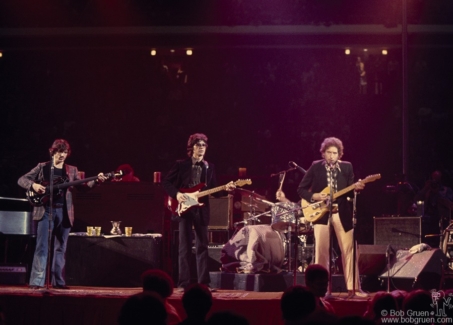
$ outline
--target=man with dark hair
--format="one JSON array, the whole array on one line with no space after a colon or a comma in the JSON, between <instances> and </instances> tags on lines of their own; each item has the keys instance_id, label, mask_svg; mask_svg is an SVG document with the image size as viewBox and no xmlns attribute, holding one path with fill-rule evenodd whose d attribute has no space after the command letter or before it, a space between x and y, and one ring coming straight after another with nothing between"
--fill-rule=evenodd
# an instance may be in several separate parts
<instances>
[{"instance_id":1,"label":"man with dark hair","mask_svg":"<svg viewBox=\"0 0 453 325\"><path fill-rule=\"evenodd\" d=\"M284 321L284 325L300 324L312 313L316 310L316 302L314 294L305 287L300 285L296 285L290 287L285 290L281 298L280 302L282 314Z\"/></svg>"},{"instance_id":2,"label":"man with dark hair","mask_svg":"<svg viewBox=\"0 0 453 325\"><path fill-rule=\"evenodd\" d=\"M314 221L315 253L315 263L323 266L328 270L330 269L329 252L329 241L330 241L329 222L333 226L341 252L345 280L349 294L356 294L359 296L367 296L360 289L357 259L353 267L353 235L352 212L350 204L347 200L346 195L339 196L333 205L332 214L331 219L328 212L320 216L319 220ZM357 191L362 189L366 186L360 180L354 184L354 174L352 164L349 162L339 160L343 157L344 148L341 140L334 137L328 137L322 142L320 150L323 159L314 161L303 178L297 190L300 197L310 203L325 202L329 199L330 195L322 192L327 186L334 193L353 185ZM355 266L356 272L355 286L356 292L353 292L354 285L353 272Z\"/></svg>"},{"instance_id":3,"label":"man with dark hair","mask_svg":"<svg viewBox=\"0 0 453 325\"><path fill-rule=\"evenodd\" d=\"M35 206L33 210L33 220L37 220L37 234L36 245L31 272L29 284L30 288L37 289L44 287L45 283L48 253L49 233L50 226L54 237L54 247L52 269L52 284L54 288L67 289L63 275L63 271L65 264L65 253L70 230L74 221L74 211L72 195L73 187L69 187L60 191L55 189L53 199L43 200L43 205ZM66 179L70 182L80 180L79 173L77 167L65 164L65 160L69 157L71 150L69 143L63 139L58 139L53 142L52 146L49 150L51 157L51 161L40 163L29 172L19 178L18 183L23 188L37 196L43 196L45 199L49 193L45 185L51 183L49 175L53 175L52 183L61 179ZM99 173L97 179L77 186L80 189L94 186L99 181L104 182L106 178L103 173ZM50 214L54 220L49 221ZM53 201L51 207L49 201Z\"/></svg>"},{"instance_id":4,"label":"man with dark hair","mask_svg":"<svg viewBox=\"0 0 453 325\"><path fill-rule=\"evenodd\" d=\"M328 289L328 282L329 278L327 269L321 265L315 264L311 264L306 268L305 273L305 282L307 289L314 294L316 301L317 309L319 309L335 314L335 311L333 307L329 302L324 299L324 297Z\"/></svg>"},{"instance_id":5,"label":"man with dark hair","mask_svg":"<svg viewBox=\"0 0 453 325\"><path fill-rule=\"evenodd\" d=\"M192 228L195 232L196 240L195 245L198 282L209 286L210 280L208 266L208 226L210 217L209 212L209 199L207 195L200 198L199 201L202 205L193 206L182 214L174 217L179 221L179 255L178 259L179 269L179 274L178 287L183 288L187 287L190 283L190 270L189 263L192 252ZM211 189L217 186L215 167L212 163L208 163L204 158L207 148L208 137L201 133L195 133L188 138L187 149L188 158L183 160L177 160L162 182L163 187L170 197L177 200L179 204L182 204L191 198L179 189L189 189L203 183L202 191ZM225 189L229 190L233 189L234 185L230 182Z\"/></svg>"},{"instance_id":6,"label":"man with dark hair","mask_svg":"<svg viewBox=\"0 0 453 325\"><path fill-rule=\"evenodd\" d=\"M188 317L179 325L202 325L206 324L206 317L211 308L212 304L212 296L211 292L208 287L202 284L195 283L187 287L185 292L182 298L182 303L185 311Z\"/></svg>"},{"instance_id":7,"label":"man with dark hair","mask_svg":"<svg viewBox=\"0 0 453 325\"><path fill-rule=\"evenodd\" d=\"M141 276L143 291L146 292L155 292L161 297L163 301L168 315L167 322L168 325L172 325L177 324L181 322L181 318L177 311L175 307L169 303L167 298L171 296L174 289L174 285L173 281L169 275L165 272L161 270L157 269L151 269L144 272Z\"/></svg>"},{"instance_id":8,"label":"man with dark hair","mask_svg":"<svg viewBox=\"0 0 453 325\"><path fill-rule=\"evenodd\" d=\"M167 325L167 314L164 303L159 295L153 292L144 292L136 294L129 297L122 306L118 318L118 325L146 325L150 324L159 325Z\"/></svg>"}]
</instances>

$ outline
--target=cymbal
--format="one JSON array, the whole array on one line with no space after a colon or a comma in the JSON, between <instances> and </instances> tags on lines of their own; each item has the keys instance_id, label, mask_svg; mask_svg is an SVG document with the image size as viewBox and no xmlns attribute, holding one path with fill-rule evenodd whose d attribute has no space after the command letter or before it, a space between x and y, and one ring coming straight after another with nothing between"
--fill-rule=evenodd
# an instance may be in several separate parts
<instances>
[{"instance_id":1,"label":"cymbal","mask_svg":"<svg viewBox=\"0 0 453 325\"><path fill-rule=\"evenodd\" d=\"M247 194L247 195L253 197L251 198L256 198L265 199L265 197L259 194L249 190L241 188L237 188L234 190L238 190Z\"/></svg>"},{"instance_id":2,"label":"cymbal","mask_svg":"<svg viewBox=\"0 0 453 325\"><path fill-rule=\"evenodd\" d=\"M258 206L254 204L250 204L246 202L240 202L243 204L249 207L258 208Z\"/></svg>"}]
</instances>

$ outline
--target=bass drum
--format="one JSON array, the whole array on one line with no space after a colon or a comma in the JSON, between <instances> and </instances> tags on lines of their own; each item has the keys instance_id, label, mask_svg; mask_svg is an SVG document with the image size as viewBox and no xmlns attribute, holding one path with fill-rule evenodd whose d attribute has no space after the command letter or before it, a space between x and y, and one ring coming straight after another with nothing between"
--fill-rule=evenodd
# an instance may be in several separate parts
<instances>
[{"instance_id":1,"label":"bass drum","mask_svg":"<svg viewBox=\"0 0 453 325\"><path fill-rule=\"evenodd\" d=\"M288 231L290 225L294 231L296 220L296 216L298 205L294 203L290 202L279 202L274 205L271 209L272 220L271 223L272 228L277 231Z\"/></svg>"}]
</instances>

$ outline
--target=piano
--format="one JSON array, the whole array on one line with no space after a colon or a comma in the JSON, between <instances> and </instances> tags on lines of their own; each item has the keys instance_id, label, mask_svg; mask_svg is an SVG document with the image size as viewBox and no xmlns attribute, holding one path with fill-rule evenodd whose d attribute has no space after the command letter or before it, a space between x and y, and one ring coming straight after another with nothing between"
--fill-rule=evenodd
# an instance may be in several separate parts
<instances>
[{"instance_id":1,"label":"piano","mask_svg":"<svg viewBox=\"0 0 453 325\"><path fill-rule=\"evenodd\" d=\"M0 234L5 235L36 235L36 226L32 219L32 207L27 199L4 197L0 197Z\"/></svg>"}]
</instances>

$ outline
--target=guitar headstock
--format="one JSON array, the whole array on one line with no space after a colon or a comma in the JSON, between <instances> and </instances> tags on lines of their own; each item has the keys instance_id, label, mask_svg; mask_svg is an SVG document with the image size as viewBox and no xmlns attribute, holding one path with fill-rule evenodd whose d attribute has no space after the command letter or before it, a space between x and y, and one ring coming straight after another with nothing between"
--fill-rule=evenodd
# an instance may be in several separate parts
<instances>
[{"instance_id":1,"label":"guitar headstock","mask_svg":"<svg viewBox=\"0 0 453 325\"><path fill-rule=\"evenodd\" d=\"M372 182L376 180L381 178L381 174L375 174L367 176L364 180L361 181L365 183L369 182Z\"/></svg>"},{"instance_id":2,"label":"guitar headstock","mask_svg":"<svg viewBox=\"0 0 453 325\"><path fill-rule=\"evenodd\" d=\"M241 179L236 181L233 183L237 186L241 187L245 185L251 185L252 183L253 182L249 179Z\"/></svg>"},{"instance_id":3,"label":"guitar headstock","mask_svg":"<svg viewBox=\"0 0 453 325\"><path fill-rule=\"evenodd\" d=\"M109 179L117 179L121 178L124 174L122 170L117 170L119 171L113 171L109 173L106 173L103 175Z\"/></svg>"}]
</instances>

